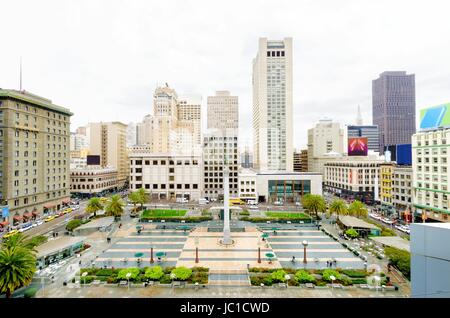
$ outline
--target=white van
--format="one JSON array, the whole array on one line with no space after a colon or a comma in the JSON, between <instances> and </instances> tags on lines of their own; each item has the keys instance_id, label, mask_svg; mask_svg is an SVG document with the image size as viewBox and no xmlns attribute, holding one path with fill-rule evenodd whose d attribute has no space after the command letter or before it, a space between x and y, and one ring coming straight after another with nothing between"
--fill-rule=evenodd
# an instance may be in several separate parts
<instances>
[{"instance_id":1,"label":"white van","mask_svg":"<svg viewBox=\"0 0 450 318\"><path fill-rule=\"evenodd\" d=\"M200 205L205 205L209 203L209 201L207 199L203 198L199 198L199 201L198 201Z\"/></svg>"},{"instance_id":2,"label":"white van","mask_svg":"<svg viewBox=\"0 0 450 318\"><path fill-rule=\"evenodd\" d=\"M256 205L259 203L255 200L248 200L248 205Z\"/></svg>"},{"instance_id":3,"label":"white van","mask_svg":"<svg viewBox=\"0 0 450 318\"><path fill-rule=\"evenodd\" d=\"M188 200L186 198L182 197L177 197L176 200L177 203L188 203Z\"/></svg>"}]
</instances>

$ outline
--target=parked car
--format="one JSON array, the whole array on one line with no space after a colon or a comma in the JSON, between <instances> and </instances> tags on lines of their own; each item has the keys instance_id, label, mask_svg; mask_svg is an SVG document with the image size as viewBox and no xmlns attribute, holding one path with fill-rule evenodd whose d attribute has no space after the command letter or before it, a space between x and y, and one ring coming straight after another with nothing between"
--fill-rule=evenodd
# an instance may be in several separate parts
<instances>
[{"instance_id":1,"label":"parked car","mask_svg":"<svg viewBox=\"0 0 450 318\"><path fill-rule=\"evenodd\" d=\"M274 201L274 203L272 204L277 205L283 205L282 201Z\"/></svg>"},{"instance_id":2,"label":"parked car","mask_svg":"<svg viewBox=\"0 0 450 318\"><path fill-rule=\"evenodd\" d=\"M35 223L37 226L38 226L43 224L44 222L40 220Z\"/></svg>"},{"instance_id":3,"label":"parked car","mask_svg":"<svg viewBox=\"0 0 450 318\"><path fill-rule=\"evenodd\" d=\"M209 201L207 199L203 198L199 198L199 201L198 201L200 205L205 205L209 203Z\"/></svg>"},{"instance_id":4,"label":"parked car","mask_svg":"<svg viewBox=\"0 0 450 318\"><path fill-rule=\"evenodd\" d=\"M54 220L56 217L57 216L53 215L48 217L43 221L48 222Z\"/></svg>"},{"instance_id":5,"label":"parked car","mask_svg":"<svg viewBox=\"0 0 450 318\"><path fill-rule=\"evenodd\" d=\"M31 223L26 223L28 224L24 224L19 230L19 232L23 232L28 230L32 228L33 227Z\"/></svg>"},{"instance_id":6,"label":"parked car","mask_svg":"<svg viewBox=\"0 0 450 318\"><path fill-rule=\"evenodd\" d=\"M13 229L15 230L10 231L3 236L4 240L6 238L8 238L20 232L18 231L20 230Z\"/></svg>"},{"instance_id":7,"label":"parked car","mask_svg":"<svg viewBox=\"0 0 450 318\"><path fill-rule=\"evenodd\" d=\"M187 203L189 202L186 198L182 197L177 197L176 200L177 203Z\"/></svg>"}]
</instances>

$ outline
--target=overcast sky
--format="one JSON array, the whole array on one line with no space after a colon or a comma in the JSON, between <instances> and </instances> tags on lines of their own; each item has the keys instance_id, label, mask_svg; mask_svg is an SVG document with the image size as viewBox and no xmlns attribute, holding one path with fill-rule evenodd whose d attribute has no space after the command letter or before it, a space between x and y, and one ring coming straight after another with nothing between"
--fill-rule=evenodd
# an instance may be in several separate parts
<instances>
[{"instance_id":1,"label":"overcast sky","mask_svg":"<svg viewBox=\"0 0 450 318\"><path fill-rule=\"evenodd\" d=\"M218 90L228 90L239 96L241 145L251 144L252 60L256 55L259 36L271 39L293 38L294 96L294 146L298 148L306 145L307 131L320 118L326 116L345 124L355 122L357 105L361 105L364 123L371 124L371 81L384 71L404 70L416 74L416 93L417 109L450 101L450 1L391 1L319 1L252 1L248 0L142 1L62 1L4 1L0 1L1 20L0 87L19 89L19 58L23 59L23 89L48 98L56 104L67 107L74 113L71 130L88 122L118 120L126 123L139 121L152 110L152 94L157 84L169 83L180 94L201 94L206 110L206 97Z\"/></svg>"}]
</instances>

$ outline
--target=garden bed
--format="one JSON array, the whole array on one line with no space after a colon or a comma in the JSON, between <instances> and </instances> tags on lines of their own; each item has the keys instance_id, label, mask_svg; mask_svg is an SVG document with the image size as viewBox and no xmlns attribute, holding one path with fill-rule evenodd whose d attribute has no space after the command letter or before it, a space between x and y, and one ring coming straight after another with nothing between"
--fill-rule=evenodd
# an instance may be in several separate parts
<instances>
[{"instance_id":1,"label":"garden bed","mask_svg":"<svg viewBox=\"0 0 450 318\"><path fill-rule=\"evenodd\" d=\"M251 268L249 270L250 281L252 286L271 286L280 283L286 283L290 286L302 286L305 284L312 284L316 287L327 287L328 284L331 284L331 276L335 277L334 283L344 286L351 286L363 284L367 284L367 279L372 273L362 270L347 270L339 269L333 270L329 269L325 270L297 270L288 268L284 269ZM387 280L382 272L382 284L386 284ZM289 279L286 279L285 275L289 275Z\"/></svg>"},{"instance_id":2,"label":"garden bed","mask_svg":"<svg viewBox=\"0 0 450 318\"><path fill-rule=\"evenodd\" d=\"M149 210L144 210L142 213L142 218L150 218L161 217L165 218L178 217L183 217L187 214L187 210L182 210L162 209L151 209Z\"/></svg>"},{"instance_id":3,"label":"garden bed","mask_svg":"<svg viewBox=\"0 0 450 318\"><path fill-rule=\"evenodd\" d=\"M89 284L96 280L110 284L117 284L121 281L128 281L127 273L131 273L129 281L134 284L141 284L147 282L153 281L154 284L170 284L174 281L182 281L187 283L185 284L193 284L197 283L200 285L208 283L208 278L209 268L195 267L190 269L183 267L172 267L162 268L159 266L151 266L153 267L135 268L117 268L113 269L109 268L105 269L97 268L84 268L80 270L80 276L85 272L89 273L84 277L80 277L80 284ZM75 278L73 280L74 283Z\"/></svg>"}]
</instances>

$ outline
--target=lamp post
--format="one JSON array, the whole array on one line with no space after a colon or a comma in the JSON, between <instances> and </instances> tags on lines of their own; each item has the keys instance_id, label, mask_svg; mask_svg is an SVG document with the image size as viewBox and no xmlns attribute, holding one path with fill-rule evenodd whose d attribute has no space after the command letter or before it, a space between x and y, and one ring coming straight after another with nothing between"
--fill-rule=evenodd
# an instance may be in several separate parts
<instances>
[{"instance_id":1,"label":"lamp post","mask_svg":"<svg viewBox=\"0 0 450 318\"><path fill-rule=\"evenodd\" d=\"M126 275L126 276L128 283L128 293L129 291L130 286L129 279L131 276L132 275L131 272L128 272Z\"/></svg>"},{"instance_id":2,"label":"lamp post","mask_svg":"<svg viewBox=\"0 0 450 318\"><path fill-rule=\"evenodd\" d=\"M86 278L85 277L87 276L88 272L84 272L83 271L82 276L84 279L84 286L86 283Z\"/></svg>"},{"instance_id":3,"label":"lamp post","mask_svg":"<svg viewBox=\"0 0 450 318\"><path fill-rule=\"evenodd\" d=\"M154 264L152 263L154 263L153 254L153 245L151 248L151 254L150 263Z\"/></svg>"},{"instance_id":4,"label":"lamp post","mask_svg":"<svg viewBox=\"0 0 450 318\"><path fill-rule=\"evenodd\" d=\"M196 251L195 263L199 263L198 250L199 241L199 237L197 237L199 236L195 237L195 241Z\"/></svg>"},{"instance_id":5,"label":"lamp post","mask_svg":"<svg viewBox=\"0 0 450 318\"><path fill-rule=\"evenodd\" d=\"M332 293L334 289L334 282L336 278L335 276L331 275L330 277L332 284Z\"/></svg>"},{"instance_id":6,"label":"lamp post","mask_svg":"<svg viewBox=\"0 0 450 318\"><path fill-rule=\"evenodd\" d=\"M304 254L303 263L305 264L307 263L306 252L306 248L308 245L308 243L305 239L304 241L303 239L302 244L304 248Z\"/></svg>"}]
</instances>

